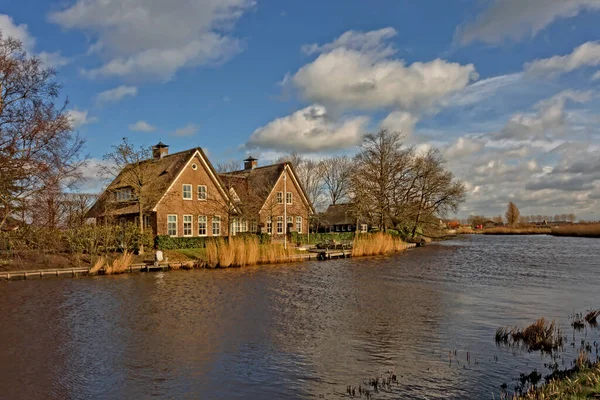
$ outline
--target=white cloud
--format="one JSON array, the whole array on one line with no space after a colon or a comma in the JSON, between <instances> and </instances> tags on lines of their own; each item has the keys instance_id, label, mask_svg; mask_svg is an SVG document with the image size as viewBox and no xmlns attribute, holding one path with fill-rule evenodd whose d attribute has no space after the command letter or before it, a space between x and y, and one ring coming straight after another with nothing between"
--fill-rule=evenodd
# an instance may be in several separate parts
<instances>
[{"instance_id":1,"label":"white cloud","mask_svg":"<svg viewBox=\"0 0 600 400\"><path fill-rule=\"evenodd\" d=\"M4 38L12 37L21 41L25 50L30 53L34 53L36 39L29 33L27 24L16 24L10 15L0 14L0 31ZM61 56L60 52L53 52L51 53L43 51L38 54L37 55L45 66L53 68L57 68L68 64L69 59Z\"/></svg>"},{"instance_id":2,"label":"white cloud","mask_svg":"<svg viewBox=\"0 0 600 400\"><path fill-rule=\"evenodd\" d=\"M117 102L123 99L124 97L129 96L133 97L137 95L137 87L121 85L113 89L108 90L102 92L97 95L97 101L100 103Z\"/></svg>"},{"instance_id":3,"label":"white cloud","mask_svg":"<svg viewBox=\"0 0 600 400\"><path fill-rule=\"evenodd\" d=\"M490 97L500 90L505 88L520 85L523 77L523 73L513 73L515 74L502 75L481 80L469 85L462 90L454 94L444 101L444 105L451 107L460 107L478 103Z\"/></svg>"},{"instance_id":4,"label":"white cloud","mask_svg":"<svg viewBox=\"0 0 600 400\"><path fill-rule=\"evenodd\" d=\"M199 128L200 127L195 124L189 124L185 126L177 129L171 133L171 136L181 137L185 137L192 136L198 132Z\"/></svg>"},{"instance_id":5,"label":"white cloud","mask_svg":"<svg viewBox=\"0 0 600 400\"><path fill-rule=\"evenodd\" d=\"M570 54L562 56L554 56L549 58L536 60L532 62L525 64L525 69L527 73L535 75L541 75L545 74L552 75L558 75L570 72L579 68L600 65L600 42L588 42L579 46Z\"/></svg>"},{"instance_id":6,"label":"white cloud","mask_svg":"<svg viewBox=\"0 0 600 400\"><path fill-rule=\"evenodd\" d=\"M584 10L596 11L600 9L600 0L494 0L492 4L472 22L458 28L456 35L459 42L463 44L479 41L491 44L500 44L506 39L517 41L526 37L533 37L557 19L574 17Z\"/></svg>"},{"instance_id":7,"label":"white cloud","mask_svg":"<svg viewBox=\"0 0 600 400\"><path fill-rule=\"evenodd\" d=\"M407 139L411 137L413 133L415 126L418 121L417 117L407 112L401 111L396 111L389 114L381 123L381 128L388 129L394 131L401 131L405 135Z\"/></svg>"},{"instance_id":8,"label":"white cloud","mask_svg":"<svg viewBox=\"0 0 600 400\"><path fill-rule=\"evenodd\" d=\"M73 129L77 129L81 127L98 121L97 117L90 117L87 110L82 110L72 109L67 111Z\"/></svg>"},{"instance_id":9,"label":"white cloud","mask_svg":"<svg viewBox=\"0 0 600 400\"><path fill-rule=\"evenodd\" d=\"M471 155L480 151L485 147L485 143L483 141L468 137L459 137L456 141L449 145L443 150L443 154L446 159L457 159L466 157Z\"/></svg>"},{"instance_id":10,"label":"white cloud","mask_svg":"<svg viewBox=\"0 0 600 400\"><path fill-rule=\"evenodd\" d=\"M598 71L592 76L592 80L594 81L596 81L600 80L600 71Z\"/></svg>"},{"instance_id":11,"label":"white cloud","mask_svg":"<svg viewBox=\"0 0 600 400\"><path fill-rule=\"evenodd\" d=\"M566 132L566 113L565 108L568 101L576 103L585 103L591 99L592 92L588 91L583 92L570 90L565 90L550 98L539 102L533 107L538 110L534 115L521 113L514 115L501 131L494 135L495 140L518 140L549 139L563 136Z\"/></svg>"},{"instance_id":12,"label":"white cloud","mask_svg":"<svg viewBox=\"0 0 600 400\"><path fill-rule=\"evenodd\" d=\"M133 124L128 125L128 127L131 131L150 132L155 131L156 127L143 120L140 120Z\"/></svg>"},{"instance_id":13,"label":"white cloud","mask_svg":"<svg viewBox=\"0 0 600 400\"><path fill-rule=\"evenodd\" d=\"M329 52L335 49L340 48L352 49L363 52L370 52L374 51L380 54L385 54L390 55L396 52L391 45L385 43L384 41L397 35L396 29L389 27L382 29L368 32L348 31L343 34L332 42L324 45L312 44L302 46L302 51L309 55L320 53Z\"/></svg>"},{"instance_id":14,"label":"white cloud","mask_svg":"<svg viewBox=\"0 0 600 400\"><path fill-rule=\"evenodd\" d=\"M89 78L115 76L139 79L148 78L168 80L181 68L224 62L241 50L242 46L239 40L229 35L233 26L243 13L254 5L254 0L170 0L167 5L162 1L128 0L125 6L122 0L77 0L62 10L51 14L50 19L66 29L80 29L91 33L97 40L92 46L91 51L100 55L105 64L83 72Z\"/></svg>"},{"instance_id":15,"label":"white cloud","mask_svg":"<svg viewBox=\"0 0 600 400\"><path fill-rule=\"evenodd\" d=\"M350 117L337 120L331 117L324 106L318 105L312 105L285 117L279 118L254 131L246 144L247 148L271 149L280 151L319 152L344 149L353 147L361 142L365 127L368 121L368 117Z\"/></svg>"},{"instance_id":16,"label":"white cloud","mask_svg":"<svg viewBox=\"0 0 600 400\"><path fill-rule=\"evenodd\" d=\"M305 51L312 53L321 52L316 60L302 67L294 74L285 78L283 84L293 84L299 91L302 97L312 102L343 109L367 109L390 108L409 110L421 110L431 107L446 96L464 88L477 77L473 64L463 65L438 59L426 63L416 62L408 66L402 60L391 57L394 51L392 46L384 41L396 33L393 29L387 28L382 30L364 33L349 31L330 43L321 46L315 45L304 46Z\"/></svg>"}]
</instances>

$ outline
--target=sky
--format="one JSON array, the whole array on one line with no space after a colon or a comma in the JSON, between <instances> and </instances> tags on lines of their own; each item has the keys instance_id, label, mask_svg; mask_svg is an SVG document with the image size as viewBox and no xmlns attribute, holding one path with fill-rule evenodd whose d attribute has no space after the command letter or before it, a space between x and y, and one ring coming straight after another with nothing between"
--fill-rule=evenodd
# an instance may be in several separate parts
<instances>
[{"instance_id":1,"label":"sky","mask_svg":"<svg viewBox=\"0 0 600 400\"><path fill-rule=\"evenodd\" d=\"M385 128L404 132L407 144L421 151L434 146L443 153L449 169L466 184L468 195L457 216L503 214L509 201L514 201L524 215L574 213L581 219L594 219L600 208L600 0L378 0L374 1L176 0L4 0L0 2L0 29L4 35L20 38L27 50L57 70L73 125L86 142L85 152L90 158L82 190L99 190L97 174L103 156L125 136L138 145L149 146L161 141L170 145L171 152L202 146L214 164L256 156L263 165L291 151L315 158L355 153L363 134Z\"/></svg>"}]
</instances>

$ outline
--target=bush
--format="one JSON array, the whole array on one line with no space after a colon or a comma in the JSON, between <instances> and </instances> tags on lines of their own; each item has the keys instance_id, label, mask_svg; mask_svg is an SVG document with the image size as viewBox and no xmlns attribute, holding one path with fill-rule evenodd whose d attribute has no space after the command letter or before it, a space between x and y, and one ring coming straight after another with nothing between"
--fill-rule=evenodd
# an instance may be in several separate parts
<instances>
[{"instance_id":1,"label":"bush","mask_svg":"<svg viewBox=\"0 0 600 400\"><path fill-rule=\"evenodd\" d=\"M324 242L333 240L340 241L352 241L355 236L355 232L326 233L311 233L310 236L306 234L299 234L296 232L291 232L291 241L294 243L307 243L316 244Z\"/></svg>"}]
</instances>

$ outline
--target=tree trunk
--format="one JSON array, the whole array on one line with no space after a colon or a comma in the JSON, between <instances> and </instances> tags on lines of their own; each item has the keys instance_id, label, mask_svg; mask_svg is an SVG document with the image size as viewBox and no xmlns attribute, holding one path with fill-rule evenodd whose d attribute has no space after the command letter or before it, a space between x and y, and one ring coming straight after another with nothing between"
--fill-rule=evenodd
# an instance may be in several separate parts
<instances>
[{"instance_id":1,"label":"tree trunk","mask_svg":"<svg viewBox=\"0 0 600 400\"><path fill-rule=\"evenodd\" d=\"M140 240L138 250L138 254L142 255L144 252L143 238L144 230L144 220L143 216L144 216L142 204L142 202L140 199L139 204L139 218Z\"/></svg>"}]
</instances>

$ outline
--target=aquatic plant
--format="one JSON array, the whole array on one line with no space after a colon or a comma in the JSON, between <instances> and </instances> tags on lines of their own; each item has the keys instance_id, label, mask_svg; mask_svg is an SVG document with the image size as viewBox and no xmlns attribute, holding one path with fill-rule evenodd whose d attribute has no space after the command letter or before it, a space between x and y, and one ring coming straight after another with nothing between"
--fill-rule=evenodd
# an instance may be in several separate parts
<instances>
[{"instance_id":1,"label":"aquatic plant","mask_svg":"<svg viewBox=\"0 0 600 400\"><path fill-rule=\"evenodd\" d=\"M537 321L523 329L516 328L501 328L497 329L495 337L497 343L504 343L524 346L528 351L534 351L551 352L559 348L563 347L565 339L560 330L553 319L549 324L544 317L537 320Z\"/></svg>"},{"instance_id":2,"label":"aquatic plant","mask_svg":"<svg viewBox=\"0 0 600 400\"><path fill-rule=\"evenodd\" d=\"M591 310L588 312L584 318L591 326L596 326L597 324L597 317L600 316L600 309L596 309L598 310Z\"/></svg>"},{"instance_id":3,"label":"aquatic plant","mask_svg":"<svg viewBox=\"0 0 600 400\"><path fill-rule=\"evenodd\" d=\"M104 268L104 273L108 275L113 274L117 274L124 273L131 264L133 258L133 254L126 251L122 255L114 260L111 265L106 265Z\"/></svg>"},{"instance_id":4,"label":"aquatic plant","mask_svg":"<svg viewBox=\"0 0 600 400\"><path fill-rule=\"evenodd\" d=\"M377 255L406 250L407 244L398 238L392 236L384 233L374 233L376 234L360 235L354 240L352 250L352 256L356 257L363 256Z\"/></svg>"},{"instance_id":5,"label":"aquatic plant","mask_svg":"<svg viewBox=\"0 0 600 400\"><path fill-rule=\"evenodd\" d=\"M104 266L106 262L105 258L103 256L99 256L93 266L91 267L88 273L90 274L88 275L96 275Z\"/></svg>"}]
</instances>

